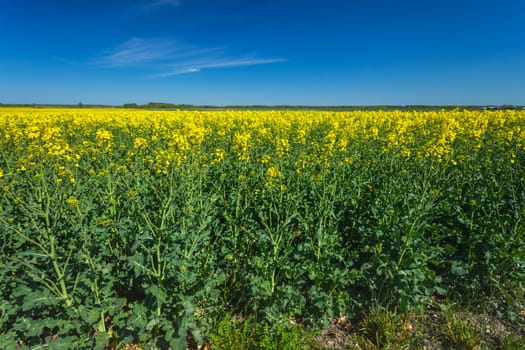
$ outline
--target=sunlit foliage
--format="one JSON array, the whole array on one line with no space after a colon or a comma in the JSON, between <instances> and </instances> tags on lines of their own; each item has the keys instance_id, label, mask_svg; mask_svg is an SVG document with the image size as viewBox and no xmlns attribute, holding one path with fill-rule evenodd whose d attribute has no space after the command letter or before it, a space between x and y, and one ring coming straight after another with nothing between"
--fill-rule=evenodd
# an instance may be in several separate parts
<instances>
[{"instance_id":1,"label":"sunlit foliage","mask_svg":"<svg viewBox=\"0 0 525 350\"><path fill-rule=\"evenodd\" d=\"M154 111L106 109L6 109L0 109L0 195L1 273L0 344L31 345L62 341L88 348L120 344L147 344L164 348L183 348L188 338L200 344L207 339L209 329L229 313L277 323L299 320L312 326L346 314L350 318L374 303L393 305L400 310L422 309L436 296L470 295L489 302L497 312L510 315L522 300L525 274L525 111L359 111L349 112L295 111Z\"/></svg>"}]
</instances>

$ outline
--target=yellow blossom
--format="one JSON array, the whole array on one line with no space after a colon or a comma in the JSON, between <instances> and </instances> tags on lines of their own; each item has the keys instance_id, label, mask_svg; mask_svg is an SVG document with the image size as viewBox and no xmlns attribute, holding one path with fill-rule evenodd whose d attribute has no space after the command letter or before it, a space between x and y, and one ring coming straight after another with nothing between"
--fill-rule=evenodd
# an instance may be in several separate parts
<instances>
[{"instance_id":1,"label":"yellow blossom","mask_svg":"<svg viewBox=\"0 0 525 350\"><path fill-rule=\"evenodd\" d=\"M79 204L79 200L75 197L74 196L70 196L70 197L66 199L66 203L68 207L73 208L77 208Z\"/></svg>"},{"instance_id":2,"label":"yellow blossom","mask_svg":"<svg viewBox=\"0 0 525 350\"><path fill-rule=\"evenodd\" d=\"M148 142L145 138L139 137L134 139L134 148L139 149L144 148L148 146Z\"/></svg>"}]
</instances>

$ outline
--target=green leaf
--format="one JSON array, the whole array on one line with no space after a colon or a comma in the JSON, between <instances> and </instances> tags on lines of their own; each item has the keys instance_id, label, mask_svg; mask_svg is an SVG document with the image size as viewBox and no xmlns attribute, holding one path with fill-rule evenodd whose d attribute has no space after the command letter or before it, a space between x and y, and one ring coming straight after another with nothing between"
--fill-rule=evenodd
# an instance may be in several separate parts
<instances>
[{"instance_id":1,"label":"green leaf","mask_svg":"<svg viewBox=\"0 0 525 350\"><path fill-rule=\"evenodd\" d=\"M134 255L127 258L131 266L136 277L138 277L148 273L149 271L148 266L147 268L144 264L144 257L142 253L138 253Z\"/></svg>"},{"instance_id":2,"label":"green leaf","mask_svg":"<svg viewBox=\"0 0 525 350\"><path fill-rule=\"evenodd\" d=\"M126 328L131 329L137 330L141 330L145 329L148 322L147 319L147 309L144 305L136 303L137 304L133 304L133 313L126 321Z\"/></svg>"},{"instance_id":3,"label":"green leaf","mask_svg":"<svg viewBox=\"0 0 525 350\"><path fill-rule=\"evenodd\" d=\"M166 292L160 287L156 285L152 285L145 291L146 293L151 295L155 298L158 303L163 304L166 300L168 296Z\"/></svg>"},{"instance_id":4,"label":"green leaf","mask_svg":"<svg viewBox=\"0 0 525 350\"><path fill-rule=\"evenodd\" d=\"M447 291L446 289L438 286L434 287L435 292L440 295L446 295Z\"/></svg>"},{"instance_id":5,"label":"green leaf","mask_svg":"<svg viewBox=\"0 0 525 350\"><path fill-rule=\"evenodd\" d=\"M94 340L95 340L94 349L99 349L101 350L106 349L109 343L110 337L108 333L106 332L100 332L95 335Z\"/></svg>"},{"instance_id":6,"label":"green leaf","mask_svg":"<svg viewBox=\"0 0 525 350\"><path fill-rule=\"evenodd\" d=\"M43 306L47 306L47 307L59 305L59 301L57 297L49 292L47 289L38 291L33 291L26 294L21 308L25 311L30 310L36 307Z\"/></svg>"},{"instance_id":7,"label":"green leaf","mask_svg":"<svg viewBox=\"0 0 525 350\"><path fill-rule=\"evenodd\" d=\"M159 324L160 320L159 318L155 318L151 320L147 323L147 324L145 328L147 331L151 331L153 328Z\"/></svg>"},{"instance_id":8,"label":"green leaf","mask_svg":"<svg viewBox=\"0 0 525 350\"><path fill-rule=\"evenodd\" d=\"M187 346L186 337L184 336L185 337L174 338L176 339L171 340L170 344L173 350L185 350Z\"/></svg>"},{"instance_id":9,"label":"green leaf","mask_svg":"<svg viewBox=\"0 0 525 350\"><path fill-rule=\"evenodd\" d=\"M187 317L193 315L195 308L191 300L187 299L182 304L185 313Z\"/></svg>"},{"instance_id":10,"label":"green leaf","mask_svg":"<svg viewBox=\"0 0 525 350\"><path fill-rule=\"evenodd\" d=\"M147 234L144 234L137 238L137 239L133 244L131 247L131 252L135 252L138 247L144 242L154 240L154 239L151 235Z\"/></svg>"},{"instance_id":11,"label":"green leaf","mask_svg":"<svg viewBox=\"0 0 525 350\"><path fill-rule=\"evenodd\" d=\"M457 276L462 276L466 275L467 271L464 266L466 266L462 263L457 261L453 261L455 262L452 262L451 270L452 274L456 275Z\"/></svg>"},{"instance_id":12,"label":"green leaf","mask_svg":"<svg viewBox=\"0 0 525 350\"><path fill-rule=\"evenodd\" d=\"M0 343L2 348L5 349L16 349L18 345L17 342L17 338L15 332L11 330L4 333L0 333Z\"/></svg>"},{"instance_id":13,"label":"green leaf","mask_svg":"<svg viewBox=\"0 0 525 350\"><path fill-rule=\"evenodd\" d=\"M100 321L100 311L96 309L91 309L93 310L89 310L86 315L85 313L84 321L93 326L94 325Z\"/></svg>"}]
</instances>

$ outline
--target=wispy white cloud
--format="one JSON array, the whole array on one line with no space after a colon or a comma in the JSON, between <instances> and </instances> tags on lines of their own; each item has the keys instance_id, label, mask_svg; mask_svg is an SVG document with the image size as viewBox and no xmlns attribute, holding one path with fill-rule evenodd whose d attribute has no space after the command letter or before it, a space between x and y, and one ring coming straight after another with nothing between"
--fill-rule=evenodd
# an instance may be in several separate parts
<instances>
[{"instance_id":1,"label":"wispy white cloud","mask_svg":"<svg viewBox=\"0 0 525 350\"><path fill-rule=\"evenodd\" d=\"M133 38L117 46L117 47L107 54L93 59L94 64L105 67L115 67L138 66L154 65L156 66L170 64L176 61L186 58L203 56L224 50L224 47L199 48L190 46L170 40L158 39L149 39Z\"/></svg>"},{"instance_id":2,"label":"wispy white cloud","mask_svg":"<svg viewBox=\"0 0 525 350\"><path fill-rule=\"evenodd\" d=\"M154 1L149 1L143 4L142 8L146 10L149 10L157 8L164 6L179 7L181 4L180 0L152 0Z\"/></svg>"},{"instance_id":3,"label":"wispy white cloud","mask_svg":"<svg viewBox=\"0 0 525 350\"><path fill-rule=\"evenodd\" d=\"M285 59L275 58L254 58L246 57L244 58L235 58L219 59L217 60L213 59L203 60L192 62L193 61L184 62L175 66L174 69L158 74L154 75L154 77L166 77L183 74L194 73L198 72L204 69L217 68L223 68L258 65L276 63L285 62ZM179 65L179 68L175 67Z\"/></svg>"},{"instance_id":4,"label":"wispy white cloud","mask_svg":"<svg viewBox=\"0 0 525 350\"><path fill-rule=\"evenodd\" d=\"M151 75L153 77L166 77L183 74L195 73L205 69L211 69L268 64L287 61L281 58L264 58L253 56L241 56L228 54L228 47L215 47L206 48L190 46L171 40L133 38L117 46L107 54L94 59L92 63L99 66L107 68L130 67L140 67L159 72Z\"/></svg>"},{"instance_id":5,"label":"wispy white cloud","mask_svg":"<svg viewBox=\"0 0 525 350\"><path fill-rule=\"evenodd\" d=\"M175 51L175 45L172 41L158 40L146 40L138 38L133 38L118 46L107 55L102 56L95 59L94 62L99 65L107 67L113 67L139 65L157 61L164 61Z\"/></svg>"}]
</instances>

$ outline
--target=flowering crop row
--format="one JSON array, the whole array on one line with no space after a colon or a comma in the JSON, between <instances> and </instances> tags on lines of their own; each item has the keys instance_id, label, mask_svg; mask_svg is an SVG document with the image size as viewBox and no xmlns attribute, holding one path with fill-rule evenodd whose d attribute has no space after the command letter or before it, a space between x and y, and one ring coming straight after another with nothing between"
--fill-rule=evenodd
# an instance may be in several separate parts
<instances>
[{"instance_id":1,"label":"flowering crop row","mask_svg":"<svg viewBox=\"0 0 525 350\"><path fill-rule=\"evenodd\" d=\"M470 294L491 302L498 311L510 313L523 299L522 281L525 276L525 115L523 111L466 111L403 112L237 111L141 111L110 109L0 109L0 191L1 277L0 344L22 344L64 341L88 348L134 342L159 347L184 347L187 339L205 342L209 329L228 311L282 323L291 319L313 324L343 315L354 316L373 301L407 310L422 308L436 295Z\"/></svg>"}]
</instances>

